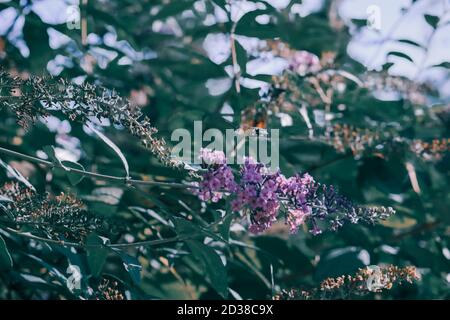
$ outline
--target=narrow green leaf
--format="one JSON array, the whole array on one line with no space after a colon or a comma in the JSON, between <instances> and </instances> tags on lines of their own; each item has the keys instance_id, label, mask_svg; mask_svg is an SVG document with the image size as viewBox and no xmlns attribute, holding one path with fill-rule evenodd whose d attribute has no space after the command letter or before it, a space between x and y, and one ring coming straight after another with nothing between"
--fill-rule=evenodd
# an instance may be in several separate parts
<instances>
[{"instance_id":1,"label":"narrow green leaf","mask_svg":"<svg viewBox=\"0 0 450 320\"><path fill-rule=\"evenodd\" d=\"M9 198L3 195L0 195L0 202L11 202L13 201Z\"/></svg>"},{"instance_id":2,"label":"narrow green leaf","mask_svg":"<svg viewBox=\"0 0 450 320\"><path fill-rule=\"evenodd\" d=\"M351 19L351 22L355 25L357 26L355 27L361 28L367 26L367 19Z\"/></svg>"},{"instance_id":3,"label":"narrow green leaf","mask_svg":"<svg viewBox=\"0 0 450 320\"><path fill-rule=\"evenodd\" d=\"M224 219L222 223L218 226L220 234L221 234L222 238L226 240L227 242L229 239L230 233L230 229L231 223L233 220L233 214L231 213L227 213L227 215Z\"/></svg>"},{"instance_id":4,"label":"narrow green leaf","mask_svg":"<svg viewBox=\"0 0 450 320\"><path fill-rule=\"evenodd\" d=\"M135 284L140 284L141 278L141 273L142 267L139 261L136 257L131 256L119 249L115 248L112 250L117 253L120 257L122 259L123 265L125 269L128 273Z\"/></svg>"},{"instance_id":5,"label":"narrow green leaf","mask_svg":"<svg viewBox=\"0 0 450 320\"><path fill-rule=\"evenodd\" d=\"M382 70L384 71L388 71L389 69L390 68L395 64L391 62L386 62L388 63L384 63L382 66Z\"/></svg>"},{"instance_id":6,"label":"narrow green leaf","mask_svg":"<svg viewBox=\"0 0 450 320\"><path fill-rule=\"evenodd\" d=\"M236 55L238 66L239 64L241 74L244 75L246 74L246 70L247 58L247 53L246 51L239 42L240 41L235 40Z\"/></svg>"},{"instance_id":7,"label":"narrow green leaf","mask_svg":"<svg viewBox=\"0 0 450 320\"><path fill-rule=\"evenodd\" d=\"M387 54L389 56L391 55L403 58L411 62L414 62L413 59L406 54L401 52L393 51L392 51Z\"/></svg>"},{"instance_id":8,"label":"narrow green leaf","mask_svg":"<svg viewBox=\"0 0 450 320\"><path fill-rule=\"evenodd\" d=\"M0 270L2 271L11 269L13 265L13 261L9 252L6 246L6 244L4 240L0 234Z\"/></svg>"},{"instance_id":9,"label":"narrow green leaf","mask_svg":"<svg viewBox=\"0 0 450 320\"><path fill-rule=\"evenodd\" d=\"M420 44L414 41L407 39L400 39L396 41L407 44L418 47L422 48L424 47Z\"/></svg>"},{"instance_id":10,"label":"narrow green leaf","mask_svg":"<svg viewBox=\"0 0 450 320\"><path fill-rule=\"evenodd\" d=\"M172 219L174 223L176 231L179 236L188 236L200 233L203 231L197 226L193 223L185 219L176 217L173 217Z\"/></svg>"},{"instance_id":11,"label":"narrow green leaf","mask_svg":"<svg viewBox=\"0 0 450 320\"><path fill-rule=\"evenodd\" d=\"M71 170L69 169L76 169L80 170L85 171L84 167L80 164L75 162L69 161L61 161L65 168L67 168L66 173L66 175L71 184L74 186L81 182L83 180L84 176L84 175L79 173L75 173Z\"/></svg>"},{"instance_id":12,"label":"narrow green leaf","mask_svg":"<svg viewBox=\"0 0 450 320\"><path fill-rule=\"evenodd\" d=\"M0 165L4 167L7 171L9 175L10 175L27 186L29 188L33 190L35 190L34 186L17 170L12 167L0 159Z\"/></svg>"},{"instance_id":13,"label":"narrow green leaf","mask_svg":"<svg viewBox=\"0 0 450 320\"><path fill-rule=\"evenodd\" d=\"M432 66L434 67L440 67L450 69L450 62L442 62L442 63Z\"/></svg>"},{"instance_id":14,"label":"narrow green leaf","mask_svg":"<svg viewBox=\"0 0 450 320\"><path fill-rule=\"evenodd\" d=\"M155 19L164 19L171 16L176 16L176 15L181 13L186 10L190 9L195 1L189 0L191 1L173 1L166 4L162 6L161 10L152 18Z\"/></svg>"},{"instance_id":15,"label":"narrow green leaf","mask_svg":"<svg viewBox=\"0 0 450 320\"><path fill-rule=\"evenodd\" d=\"M118 146L113 142L105 135L101 132L99 130L95 129L93 125L89 125L89 128L101 139L118 155L123 164L124 168L126 172L126 176L129 177L129 165L124 155Z\"/></svg>"},{"instance_id":16,"label":"narrow green leaf","mask_svg":"<svg viewBox=\"0 0 450 320\"><path fill-rule=\"evenodd\" d=\"M62 163L60 159L57 157L56 152L54 146L49 145L43 147L43 150L49 158L52 163L56 166L61 167L65 170L68 170Z\"/></svg>"},{"instance_id":17,"label":"narrow green leaf","mask_svg":"<svg viewBox=\"0 0 450 320\"><path fill-rule=\"evenodd\" d=\"M211 285L222 297L227 298L228 294L228 281L227 272L225 267L220 257L213 248L203 244L201 242L194 240L185 241L189 247L195 258L201 262L203 269L207 276Z\"/></svg>"},{"instance_id":18,"label":"narrow green leaf","mask_svg":"<svg viewBox=\"0 0 450 320\"><path fill-rule=\"evenodd\" d=\"M109 240L103 237L101 237L94 233L92 233L87 237L86 242L87 260L91 273L94 277L98 277L101 273L107 257L109 251L105 244L109 243Z\"/></svg>"}]
</instances>

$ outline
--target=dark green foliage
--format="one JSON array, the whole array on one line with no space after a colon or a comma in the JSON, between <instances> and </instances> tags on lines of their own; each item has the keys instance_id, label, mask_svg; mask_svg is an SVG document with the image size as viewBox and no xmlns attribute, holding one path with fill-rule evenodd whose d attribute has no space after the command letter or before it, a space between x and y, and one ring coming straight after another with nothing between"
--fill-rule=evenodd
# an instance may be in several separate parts
<instances>
[{"instance_id":1,"label":"dark green foliage","mask_svg":"<svg viewBox=\"0 0 450 320\"><path fill-rule=\"evenodd\" d=\"M389 74L394 63L420 64L403 51L390 51L382 71L369 71L346 53L351 31L366 26L366 20L343 21L336 15L334 1L325 1L322 9L303 18L288 11L297 0L280 10L261 0L257 9L232 22L229 1L170 1L108 1L91 1L83 8L88 30L69 29L65 23L51 24L32 10L32 1L10 1L0 4L0 10L13 9L24 16L24 26L18 37L0 33L0 211L0 299L175 299L242 298L246 299L303 298L449 299L450 218L450 107L433 85ZM244 129L246 125L280 129L280 170L287 176L306 171L323 184L335 186L342 195L365 208L394 207L396 214L377 224L344 224L339 230L314 237L305 229L292 236L282 222L256 237L246 231L248 221L232 211L227 200L203 205L185 184L197 178L196 170L170 158L170 137L173 129L184 128L193 134L193 121L203 120L203 128ZM263 74L250 74L250 61L269 55L290 59L298 50L306 50L319 56L321 71L300 74L288 69L274 77ZM390 284L409 283L380 292L369 292L358 275L367 276L366 265L416 266L421 279L411 276L411 268L388 267ZM203 43L214 35L224 33L225 51L235 48L221 60L213 63ZM437 31L441 25L439 16L424 15L428 28ZM407 39L399 39L403 45L426 52L426 46ZM49 42L52 32L70 37L58 46ZM247 49L243 36L266 41ZM448 73L450 62L444 61L431 68ZM24 40L30 55L22 55L16 39ZM263 89L248 85L250 79L267 82ZM389 100L380 99L379 91L394 92ZM225 104L233 110L225 119L220 113ZM282 116L292 119L292 126L282 126ZM365 219L371 223L371 211L367 209ZM353 295L352 282L360 286ZM210 19L219 10L220 20Z\"/></svg>"}]
</instances>

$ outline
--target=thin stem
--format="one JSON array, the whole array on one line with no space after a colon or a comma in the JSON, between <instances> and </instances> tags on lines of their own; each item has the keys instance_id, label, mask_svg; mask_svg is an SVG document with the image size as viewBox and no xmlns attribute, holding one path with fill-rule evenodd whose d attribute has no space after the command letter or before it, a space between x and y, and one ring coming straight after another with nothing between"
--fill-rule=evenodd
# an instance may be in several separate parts
<instances>
[{"instance_id":1,"label":"thin stem","mask_svg":"<svg viewBox=\"0 0 450 320\"><path fill-rule=\"evenodd\" d=\"M241 90L240 87L240 76L241 70L240 72L237 56L235 41L235 32L237 25L237 21L232 21L232 13L233 5L231 1L229 3L230 8L229 13L229 18L232 23L231 29L230 32L230 46L232 61L233 73L235 85L236 92L239 94Z\"/></svg>"},{"instance_id":2,"label":"thin stem","mask_svg":"<svg viewBox=\"0 0 450 320\"><path fill-rule=\"evenodd\" d=\"M92 248L105 247L113 249L114 248L128 248L146 246L154 246L172 243L175 242L180 242L184 240L191 238L189 237L181 237L177 236L165 239L143 241L130 243L114 244L86 244L74 242L70 242L61 240L56 240L44 238L28 233L23 233L16 230L12 228L7 227L2 230L16 235L22 237L45 243L57 245L68 246L78 248Z\"/></svg>"},{"instance_id":3,"label":"thin stem","mask_svg":"<svg viewBox=\"0 0 450 320\"><path fill-rule=\"evenodd\" d=\"M195 186L181 183L167 182L151 181L147 181L135 179L125 177L106 175L97 173L74 168L70 168L64 167L62 165L45 160L18 152L1 147L0 148L0 153L23 159L31 162L36 163L43 165L47 167L55 168L61 168L69 171L73 173L79 174L93 179L98 179L117 182L122 183L133 185L146 185L163 186L167 187L176 188L197 189L199 187Z\"/></svg>"}]
</instances>

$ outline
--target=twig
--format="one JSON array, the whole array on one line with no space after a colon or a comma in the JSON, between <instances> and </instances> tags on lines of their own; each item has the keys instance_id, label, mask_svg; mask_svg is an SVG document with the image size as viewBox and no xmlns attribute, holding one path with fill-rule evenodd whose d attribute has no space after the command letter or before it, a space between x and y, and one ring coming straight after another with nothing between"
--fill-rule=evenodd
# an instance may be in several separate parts
<instances>
[{"instance_id":1,"label":"twig","mask_svg":"<svg viewBox=\"0 0 450 320\"><path fill-rule=\"evenodd\" d=\"M235 32L237 25L237 21L233 21L235 22L232 22L232 26L230 32L230 43L232 60L233 72L234 79L236 92L239 94L241 90L240 89L240 71L237 59L236 47L235 42ZM230 9L229 12L229 18L231 22L232 20L232 9L233 7L231 2L229 2Z\"/></svg>"},{"instance_id":2,"label":"twig","mask_svg":"<svg viewBox=\"0 0 450 320\"><path fill-rule=\"evenodd\" d=\"M161 186L175 188L197 189L197 186L187 184L170 182L148 181L121 177L119 176L106 175L97 173L74 168L64 168L62 165L45 160L35 157L20 153L15 151L0 147L0 153L23 159L31 162L43 165L47 167L55 168L59 168L67 170L73 173L79 174L93 179L97 179L117 182L126 184L131 185L146 185Z\"/></svg>"},{"instance_id":3,"label":"twig","mask_svg":"<svg viewBox=\"0 0 450 320\"><path fill-rule=\"evenodd\" d=\"M114 244L86 244L75 242L71 242L60 240L56 240L44 238L28 233L24 233L16 230L12 228L7 227L1 230L14 234L18 236L26 238L45 243L57 245L68 246L78 248L96 248L100 247L115 248L126 248L146 246L153 246L166 244L175 242L179 242L187 239L191 237L181 237L177 236L165 239L143 241L130 243Z\"/></svg>"},{"instance_id":4,"label":"twig","mask_svg":"<svg viewBox=\"0 0 450 320\"><path fill-rule=\"evenodd\" d=\"M83 0L82 3L82 8L81 13L82 11L81 24L81 41L83 46L87 46L87 33L88 35L87 28L87 20L86 13L87 15L86 8L87 8L88 0Z\"/></svg>"}]
</instances>

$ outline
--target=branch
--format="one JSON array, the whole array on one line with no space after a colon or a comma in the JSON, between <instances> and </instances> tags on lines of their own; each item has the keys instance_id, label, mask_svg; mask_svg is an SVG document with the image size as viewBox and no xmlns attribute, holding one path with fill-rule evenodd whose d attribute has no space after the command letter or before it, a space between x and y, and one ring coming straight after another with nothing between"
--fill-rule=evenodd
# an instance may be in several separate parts
<instances>
[{"instance_id":1,"label":"branch","mask_svg":"<svg viewBox=\"0 0 450 320\"><path fill-rule=\"evenodd\" d=\"M180 242L186 240L195 236L194 234L190 237L181 237L177 236L165 239L143 241L130 243L114 244L100 244L96 245L92 244L86 244L75 242L69 242L61 240L56 240L44 238L27 233L23 233L16 230L12 228L7 227L1 230L14 234L18 236L34 240L40 242L57 245L68 246L76 248L95 248L99 247L116 248L128 248L146 246L154 246L166 244L176 242Z\"/></svg>"},{"instance_id":2,"label":"branch","mask_svg":"<svg viewBox=\"0 0 450 320\"><path fill-rule=\"evenodd\" d=\"M74 168L64 168L62 165L45 160L35 157L20 153L15 151L0 147L0 153L23 159L31 162L43 165L47 167L55 168L60 168L78 174L88 177L92 179L97 179L110 181L127 184L128 185L140 185L161 186L175 188L197 189L199 187L187 184L170 182L148 181L140 180L117 176L106 175Z\"/></svg>"}]
</instances>

